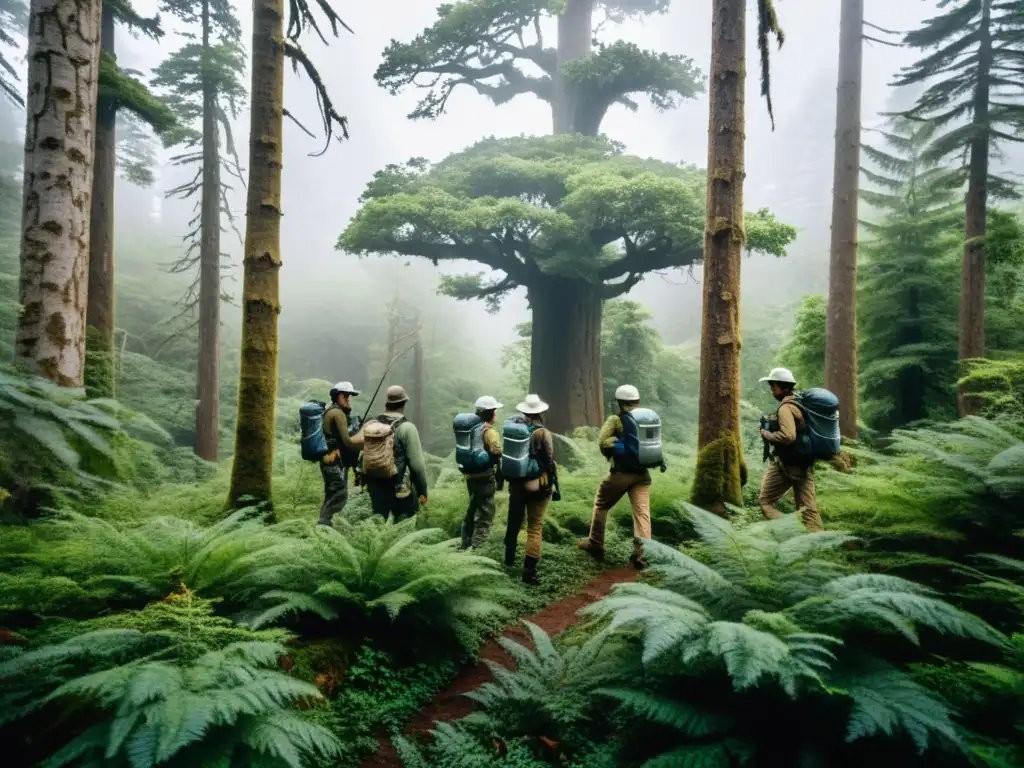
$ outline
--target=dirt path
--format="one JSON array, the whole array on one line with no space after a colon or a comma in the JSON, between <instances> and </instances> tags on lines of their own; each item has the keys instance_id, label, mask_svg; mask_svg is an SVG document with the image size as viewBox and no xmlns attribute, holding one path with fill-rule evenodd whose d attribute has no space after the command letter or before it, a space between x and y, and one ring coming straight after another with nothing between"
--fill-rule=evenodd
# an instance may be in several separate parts
<instances>
[{"instance_id":1,"label":"dirt path","mask_svg":"<svg viewBox=\"0 0 1024 768\"><path fill-rule=\"evenodd\" d=\"M513 666L512 660L496 640L490 640L481 649L479 662L474 666L463 670L447 689L435 696L419 714L415 716L405 728L405 735L412 736L429 732L436 722L459 719L471 713L476 704L463 695L490 681L491 675L485 661L499 663L509 668ZM606 571L585 586L580 592L548 606L524 619L537 625L551 636L562 633L577 621L580 610L607 595L614 584L636 580L638 574L632 567ZM402 768L402 764L389 738L382 738L377 754L363 761L360 768ZM503 636L532 647L527 632L518 624L505 631Z\"/></svg>"}]
</instances>

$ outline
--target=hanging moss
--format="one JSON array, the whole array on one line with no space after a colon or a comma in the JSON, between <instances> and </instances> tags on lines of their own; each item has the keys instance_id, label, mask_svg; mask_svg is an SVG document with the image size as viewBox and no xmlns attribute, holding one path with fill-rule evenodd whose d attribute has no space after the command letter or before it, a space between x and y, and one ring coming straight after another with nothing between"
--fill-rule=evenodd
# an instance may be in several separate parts
<instances>
[{"instance_id":1,"label":"hanging moss","mask_svg":"<svg viewBox=\"0 0 1024 768\"><path fill-rule=\"evenodd\" d=\"M125 73L116 63L116 57L105 50L101 54L99 84L99 99L114 99L119 109L126 109L136 114L159 134L166 133L177 125L175 113L161 100L152 94L142 82Z\"/></svg>"},{"instance_id":2,"label":"hanging moss","mask_svg":"<svg viewBox=\"0 0 1024 768\"><path fill-rule=\"evenodd\" d=\"M740 446L735 436L730 433L726 433L699 451L696 466L696 470L691 497L692 504L724 514L726 505L742 506L742 487L745 482L747 470Z\"/></svg>"}]
</instances>

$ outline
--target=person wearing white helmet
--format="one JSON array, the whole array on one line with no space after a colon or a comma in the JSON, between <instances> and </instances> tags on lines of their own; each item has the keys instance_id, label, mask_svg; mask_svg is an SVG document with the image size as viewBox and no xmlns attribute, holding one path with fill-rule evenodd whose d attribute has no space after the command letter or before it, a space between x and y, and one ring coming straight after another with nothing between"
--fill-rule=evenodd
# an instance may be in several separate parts
<instances>
[{"instance_id":1,"label":"person wearing white helmet","mask_svg":"<svg viewBox=\"0 0 1024 768\"><path fill-rule=\"evenodd\" d=\"M761 435L772 449L772 461L762 478L759 501L764 517L768 519L779 519L783 515L775 506L789 490L793 489L797 507L804 525L809 532L820 532L824 530L821 517L817 507L813 470L813 464L796 461L794 451L788 450L806 428L806 420L802 411L796 402L796 379L790 370L780 367L772 369L760 382L768 384L774 398L781 403L774 418L768 422L772 429L761 429Z\"/></svg>"},{"instance_id":2,"label":"person wearing white helmet","mask_svg":"<svg viewBox=\"0 0 1024 768\"><path fill-rule=\"evenodd\" d=\"M479 549L489 536L495 513L495 494L503 485L499 465L502 453L501 440L494 426L497 410L504 406L492 396L484 395L477 399L474 405L476 415L482 423L477 425L475 433L489 459L489 465L486 470L465 474L469 500L468 507L461 527L462 549Z\"/></svg>"},{"instance_id":3,"label":"person wearing white helmet","mask_svg":"<svg viewBox=\"0 0 1024 768\"><path fill-rule=\"evenodd\" d=\"M595 497L590 532L588 537L577 542L577 546L598 560L604 559L605 530L608 513L624 495L628 495L633 515L634 551L630 560L638 570L644 567L642 539L651 539L650 502L651 477L649 470L626 465L625 457L624 428L621 415L640 407L640 394L635 386L626 384L616 388L615 397L619 412L609 416L599 432L598 443L602 454L611 462L610 471L601 483Z\"/></svg>"},{"instance_id":4,"label":"person wearing white helmet","mask_svg":"<svg viewBox=\"0 0 1024 768\"><path fill-rule=\"evenodd\" d=\"M515 407L529 430L529 455L536 464L536 476L520 479L508 478L509 492L508 518L505 539L505 566L511 568L515 565L518 536L525 518L527 526L527 535L522 580L529 585L539 585L537 569L539 563L544 519L551 498L557 470L554 458L554 446L552 434L544 425L543 416L550 406L537 395L531 393Z\"/></svg>"},{"instance_id":5,"label":"person wearing white helmet","mask_svg":"<svg viewBox=\"0 0 1024 768\"><path fill-rule=\"evenodd\" d=\"M329 393L331 403L323 415L323 430L329 452L321 459L320 467L324 485L324 500L319 515L319 525L331 526L334 515L341 513L347 502L350 467L357 466L362 438L359 434L351 435L349 418L351 413L351 398L359 395L359 391L348 380L334 384Z\"/></svg>"}]
</instances>

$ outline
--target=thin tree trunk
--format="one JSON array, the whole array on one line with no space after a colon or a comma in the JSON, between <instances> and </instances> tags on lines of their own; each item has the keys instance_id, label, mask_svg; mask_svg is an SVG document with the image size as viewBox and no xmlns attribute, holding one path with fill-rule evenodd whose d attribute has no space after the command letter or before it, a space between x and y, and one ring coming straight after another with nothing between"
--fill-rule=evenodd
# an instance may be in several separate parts
<instances>
[{"instance_id":1,"label":"thin tree trunk","mask_svg":"<svg viewBox=\"0 0 1024 768\"><path fill-rule=\"evenodd\" d=\"M261 501L270 499L275 441L275 419L277 382L280 250L284 51L283 34L283 0L254 0L253 11L251 113L247 218L244 255L242 338L235 447L229 501L238 507L243 497L249 496Z\"/></svg>"},{"instance_id":2,"label":"thin tree trunk","mask_svg":"<svg viewBox=\"0 0 1024 768\"><path fill-rule=\"evenodd\" d=\"M546 416L546 425L555 432L567 432L576 426L600 423L603 412L603 390L600 379L594 377L595 363L600 357L601 298L597 289L584 281L555 277L545 277L528 287L528 296L532 311L531 368L530 390L550 404L550 410ZM600 372L599 361L595 368Z\"/></svg>"},{"instance_id":3,"label":"thin tree trunk","mask_svg":"<svg viewBox=\"0 0 1024 768\"><path fill-rule=\"evenodd\" d=\"M86 361L85 384L91 397L112 397L114 393L114 340L115 318L114 253L114 195L116 180L116 126L117 106L114 98L100 96L97 103L96 120L94 173L92 193L86 324ZM107 3L102 8L100 45L101 53L115 54L114 10Z\"/></svg>"},{"instance_id":4,"label":"thin tree trunk","mask_svg":"<svg viewBox=\"0 0 1024 768\"><path fill-rule=\"evenodd\" d=\"M829 288L825 358L825 386L838 396L840 403L840 430L843 437L857 440L857 352L856 309L857 241L860 159L861 101L863 31L863 0L842 0L835 141Z\"/></svg>"},{"instance_id":5,"label":"thin tree trunk","mask_svg":"<svg viewBox=\"0 0 1024 768\"><path fill-rule=\"evenodd\" d=\"M208 461L216 461L218 457L220 425L220 217L220 173L219 142L216 95L212 82L206 81L203 87L203 161L200 255L199 320L199 353L197 378L196 455ZM204 58L208 53L210 28L208 0L204 0L202 7L202 41Z\"/></svg>"},{"instance_id":6,"label":"thin tree trunk","mask_svg":"<svg viewBox=\"0 0 1024 768\"><path fill-rule=\"evenodd\" d=\"M959 360L984 357L985 353L985 279L986 257L983 241L986 231L988 161L990 137L988 126L990 90L989 82L992 61L991 18L991 0L982 0L983 9L980 28L979 67L974 96L974 124L977 129L970 148L969 172L965 211L965 236L959 318ZM957 393L959 413L963 416L976 412L981 402L963 391Z\"/></svg>"},{"instance_id":7,"label":"thin tree trunk","mask_svg":"<svg viewBox=\"0 0 1024 768\"><path fill-rule=\"evenodd\" d=\"M426 442L428 433L426 419L426 392L424 354L422 344L420 320L418 312L414 318L414 337L412 353L412 368L413 390L411 406L411 414L413 422L418 428L422 442Z\"/></svg>"},{"instance_id":8,"label":"thin tree trunk","mask_svg":"<svg viewBox=\"0 0 1024 768\"><path fill-rule=\"evenodd\" d=\"M745 0L713 0L711 73L710 86L707 204L703 276L703 319L700 364L698 459L693 492L694 503L724 512L723 503L740 505L745 474L740 437L740 273L743 232L745 29Z\"/></svg>"},{"instance_id":9,"label":"thin tree trunk","mask_svg":"<svg viewBox=\"0 0 1024 768\"><path fill-rule=\"evenodd\" d=\"M902 369L898 381L897 400L898 406L896 410L899 420L895 426L900 427L925 417L924 392L924 373L921 365L915 365ZM916 345L921 343L923 339L920 317L920 308L919 291L917 287L909 287L908 294L907 319L909 322L902 340L904 345Z\"/></svg>"},{"instance_id":10,"label":"thin tree trunk","mask_svg":"<svg viewBox=\"0 0 1024 768\"><path fill-rule=\"evenodd\" d=\"M98 79L101 0L31 0L28 30L28 61L20 293L23 308L16 335L16 358L30 370L63 386L80 387L84 382L85 330L96 105Z\"/></svg>"}]
</instances>

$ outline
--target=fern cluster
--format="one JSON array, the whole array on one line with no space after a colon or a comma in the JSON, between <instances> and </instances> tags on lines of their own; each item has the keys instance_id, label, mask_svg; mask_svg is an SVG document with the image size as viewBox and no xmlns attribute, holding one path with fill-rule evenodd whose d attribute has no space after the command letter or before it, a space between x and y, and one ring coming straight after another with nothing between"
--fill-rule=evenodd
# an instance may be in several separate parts
<instances>
[{"instance_id":1,"label":"fern cluster","mask_svg":"<svg viewBox=\"0 0 1024 768\"><path fill-rule=\"evenodd\" d=\"M594 622L590 638L577 648L560 652L544 634L531 627L534 651L506 642L518 665L515 672L493 667L494 681L471 695L484 709L457 723L439 726L424 754L435 764L455 765L462 754L470 766L506 765L496 745L514 743L542 765L577 760L597 745L620 766L853 766L879 759L909 765L966 765L969 739L957 723L955 711L919 671L936 667L928 650L938 636L957 638L959 658L1004 647L1007 638L984 622L950 604L933 591L896 576L854 572L838 551L852 537L843 533L806 534L796 520L766 522L739 529L715 515L685 507L701 540L694 557L655 542L646 542L654 583L619 584L609 596L583 612ZM411 744L404 744L410 767L425 759Z\"/></svg>"},{"instance_id":2,"label":"fern cluster","mask_svg":"<svg viewBox=\"0 0 1024 768\"><path fill-rule=\"evenodd\" d=\"M140 612L123 614L82 624L63 623L50 631L50 644L12 653L0 664L0 725L5 726L6 743L21 749L24 763L39 761L44 765L171 766L258 765L299 768L337 757L340 745L329 731L303 718L294 707L316 703L321 695L315 687L278 671L279 658L285 654L281 634L257 634L212 615L213 604L184 589Z\"/></svg>"}]
</instances>

